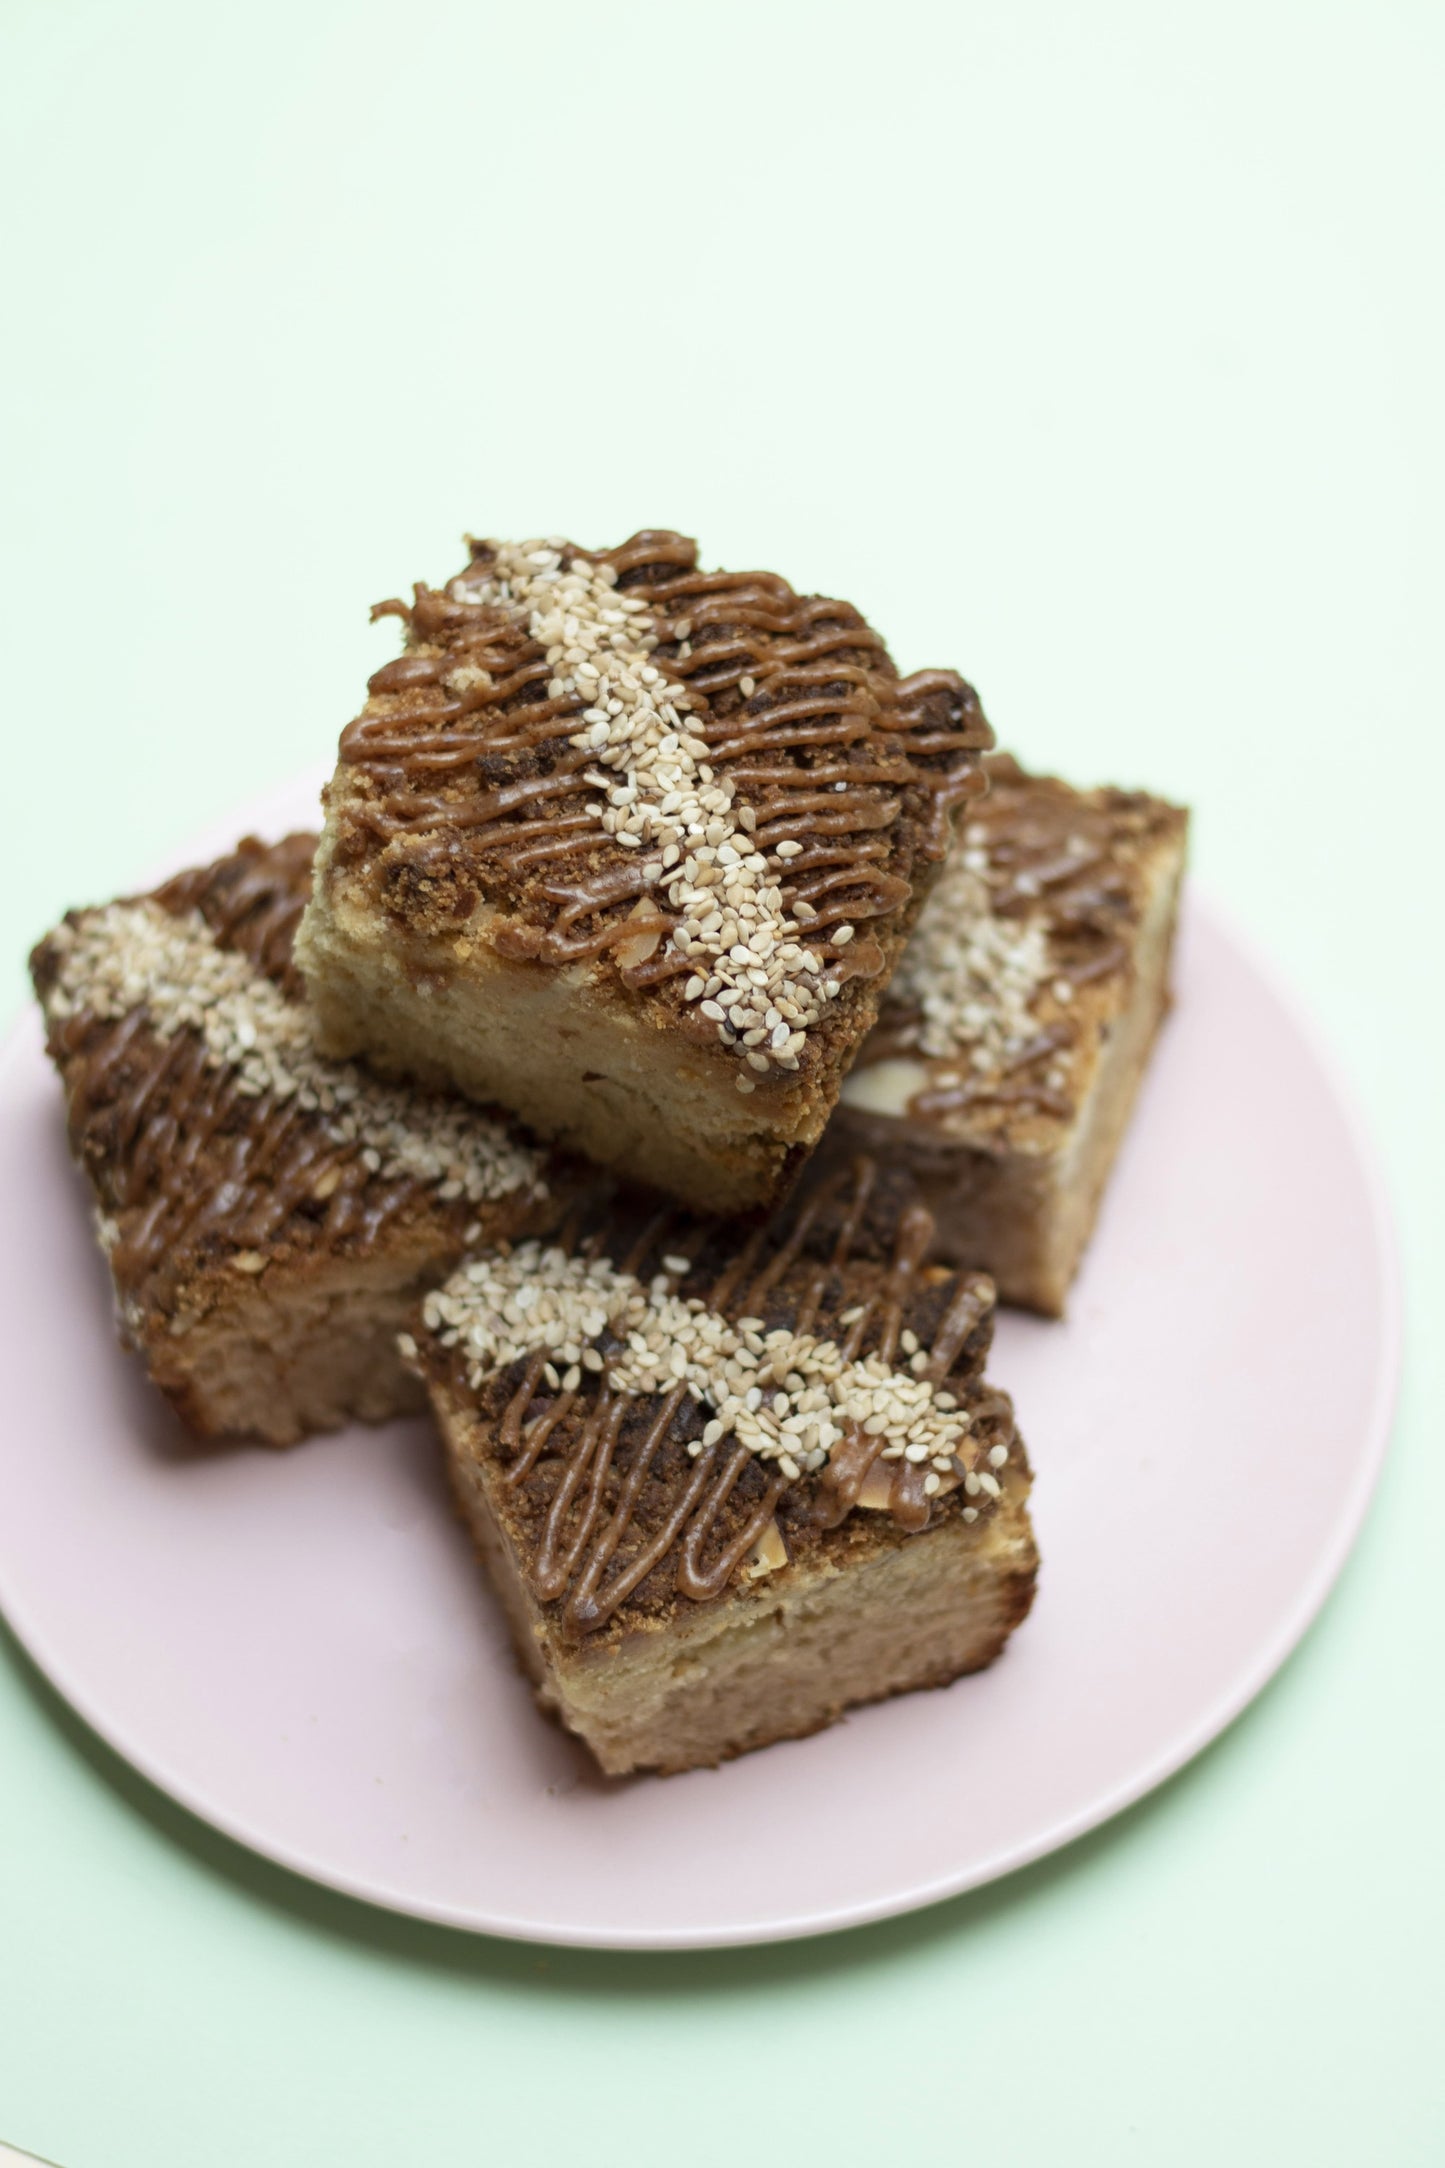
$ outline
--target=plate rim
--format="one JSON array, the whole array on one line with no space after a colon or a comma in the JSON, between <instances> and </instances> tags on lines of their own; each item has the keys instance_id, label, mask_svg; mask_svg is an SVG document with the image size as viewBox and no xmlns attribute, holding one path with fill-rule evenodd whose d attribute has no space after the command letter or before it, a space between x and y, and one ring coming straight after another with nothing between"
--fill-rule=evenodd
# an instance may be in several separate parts
<instances>
[{"instance_id":1,"label":"plate rim","mask_svg":"<svg viewBox=\"0 0 1445 2168\"><path fill-rule=\"evenodd\" d=\"M1349 1078L1311 1013L1232 914L1190 875L1187 907L1220 934L1260 982L1306 1050L1342 1122L1362 1180L1376 1257L1377 1349L1372 1394L1351 1483L1339 1501L1328 1535L1294 1601L1230 1683L1150 1758L1048 1827L963 1868L856 1902L829 1905L759 1923L634 1929L624 1924L575 1928L428 1900L355 1876L250 1828L160 1756L127 1742L47 1644L45 1633L0 1586L0 1613L29 1661L103 1745L173 1802L242 1849L303 1879L380 1911L461 1932L547 1947L659 1952L764 1946L841 1932L922 1910L1001 1879L1065 1848L1124 1812L1176 1775L1228 1729L1285 1665L1321 1613L1364 1526L1388 1452L1398 1405L1404 1342L1401 1258L1394 1210L1380 1155ZM193 852L227 829L232 836L271 822L315 767L261 793L201 829L187 848ZM0 1039L0 1094L39 1021L27 1004Z\"/></svg>"}]
</instances>

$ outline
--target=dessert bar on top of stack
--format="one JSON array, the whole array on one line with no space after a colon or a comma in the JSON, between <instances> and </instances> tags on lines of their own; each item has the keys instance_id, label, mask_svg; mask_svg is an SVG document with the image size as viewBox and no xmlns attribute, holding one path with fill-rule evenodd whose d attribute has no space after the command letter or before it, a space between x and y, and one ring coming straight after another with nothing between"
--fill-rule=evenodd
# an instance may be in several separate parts
<instances>
[{"instance_id":1,"label":"dessert bar on top of stack","mask_svg":"<svg viewBox=\"0 0 1445 2168\"><path fill-rule=\"evenodd\" d=\"M938 1222L939 1255L989 1271L1003 1300L1061 1315L1164 1010L1188 822L1185 810L1143 793L1113 789L1078 790L1052 777L1030 775L1005 755L988 760L989 794L971 808L884 1001L882 1015L845 1083L824 1150L834 1156L867 1150L910 1172Z\"/></svg>"},{"instance_id":2,"label":"dessert bar on top of stack","mask_svg":"<svg viewBox=\"0 0 1445 2168\"><path fill-rule=\"evenodd\" d=\"M499 1240L545 1224L562 1206L567 1171L500 1121L474 1108L318 1056L291 956L293 936L309 887L314 835L296 834L270 847L249 839L217 863L179 875L150 895L70 913L33 951L32 972L67 1101L72 1151L90 1179L123 1333L182 1417L200 1435L249 1435L277 1445L356 1419L378 1420L423 1404L395 1344L422 1294L452 1270L470 1242Z\"/></svg>"},{"instance_id":3,"label":"dessert bar on top of stack","mask_svg":"<svg viewBox=\"0 0 1445 2168\"><path fill-rule=\"evenodd\" d=\"M646 531L607 551L560 542L472 542L470 563L443 588L380 606L405 622L406 652L372 676L368 705L344 733L298 953L326 1049L508 1106L540 1133L707 1211L756 1211L778 1198L819 1136L948 842L951 813L984 786L979 757L992 738L971 688L947 669L900 678L880 638L849 603L799 595L777 574L702 572L694 543L668 531Z\"/></svg>"},{"instance_id":4,"label":"dessert bar on top of stack","mask_svg":"<svg viewBox=\"0 0 1445 2168\"><path fill-rule=\"evenodd\" d=\"M851 1705L947 1681L992 1662L1031 1604L1038 1563L1026 1509L1030 1475L1008 1399L983 1380L995 1299L987 1277L929 1264L930 1217L867 1160L813 1180L760 1227L705 1218L608 1185L574 1210L554 1240L475 1256L429 1299L409 1352L428 1383L460 1498L543 1706L584 1739L606 1772L679 1771L822 1728Z\"/></svg>"}]
</instances>

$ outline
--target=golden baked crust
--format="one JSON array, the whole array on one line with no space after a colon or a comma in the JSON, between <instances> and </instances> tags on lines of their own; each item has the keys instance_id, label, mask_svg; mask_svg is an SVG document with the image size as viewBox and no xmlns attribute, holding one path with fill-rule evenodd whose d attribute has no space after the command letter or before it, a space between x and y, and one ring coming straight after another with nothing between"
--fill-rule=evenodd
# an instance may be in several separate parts
<instances>
[{"instance_id":1,"label":"golden baked crust","mask_svg":"<svg viewBox=\"0 0 1445 2168\"><path fill-rule=\"evenodd\" d=\"M973 692L951 671L900 678L879 637L848 603L798 595L777 575L703 573L685 537L649 531L608 552L563 544L472 544L472 563L443 590L380 606L406 620L408 651L373 676L368 706L344 734L300 954L328 1045L498 1097L596 1157L713 1208L752 1208L775 1196L818 1134L947 842L952 809L981 788L979 754L992 739ZM651 1160L589 1091L584 1069L609 1077L608 1026L682 1067L674 1089L660 1090L655 1124L686 1135L681 1168ZM504 1013L540 972L562 978L592 1033L584 1060L536 1079L528 1054L536 1023L503 1051L467 1021ZM733 1135L744 1109L713 1104L707 1121L688 1123L684 1103L700 1091L746 1095L747 1135ZM565 1007L540 1026L566 1037Z\"/></svg>"},{"instance_id":2,"label":"golden baked crust","mask_svg":"<svg viewBox=\"0 0 1445 2168\"><path fill-rule=\"evenodd\" d=\"M371 1081L314 1053L292 958L293 935L309 888L314 836L299 833L270 846L249 837L217 863L181 874L148 896L72 914L34 949L30 967L65 1090L72 1150L91 1183L124 1331L185 1418L203 1434L240 1429L280 1443L355 1413L378 1418L417 1399L391 1348L408 1308L474 1240L512 1234L561 1207L543 1156L495 1120Z\"/></svg>"},{"instance_id":3,"label":"golden baked crust","mask_svg":"<svg viewBox=\"0 0 1445 2168\"><path fill-rule=\"evenodd\" d=\"M869 1150L909 1170L936 1210L942 1254L993 1272L1003 1298L1057 1313L1078 1260L1168 996L1168 969L1189 824L1186 811L1140 791L1075 789L1057 778L1030 775L1006 755L988 759L989 794L969 815L847 1083L824 1148L825 1155Z\"/></svg>"},{"instance_id":4,"label":"golden baked crust","mask_svg":"<svg viewBox=\"0 0 1445 2168\"><path fill-rule=\"evenodd\" d=\"M1028 1608L1036 1562L1025 1509L1029 1476L1008 1398L983 1380L994 1293L987 1279L931 1265L929 1216L884 1172L866 1160L804 1184L798 1198L752 1232L606 1187L576 1210L551 1244L472 1261L423 1306L424 1327L410 1346L447 1439L454 1483L543 1695L612 1767L684 1767L832 1721L844 1704L940 1680L989 1660ZM878 1630L879 1669L862 1652L840 1702L836 1675L810 1685L789 1670L785 1635L767 1693L777 1724L743 1699L720 1702L714 1725L698 1724L701 1684L643 1744L624 1684L652 1677L674 1643L699 1670L797 1596L805 1614L835 1582L881 1590L921 1575L938 1631L903 1658ZM991 1556L993 1520L1010 1518L982 1611L966 1562ZM584 1713L598 1665L609 1663L611 1706L599 1732Z\"/></svg>"}]
</instances>

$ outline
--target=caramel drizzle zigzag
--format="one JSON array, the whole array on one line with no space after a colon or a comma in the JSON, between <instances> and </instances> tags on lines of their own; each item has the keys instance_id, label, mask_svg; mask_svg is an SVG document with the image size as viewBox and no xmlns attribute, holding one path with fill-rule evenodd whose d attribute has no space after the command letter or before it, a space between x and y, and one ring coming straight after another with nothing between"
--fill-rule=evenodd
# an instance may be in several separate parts
<instances>
[{"instance_id":1,"label":"caramel drizzle zigzag","mask_svg":"<svg viewBox=\"0 0 1445 2168\"><path fill-rule=\"evenodd\" d=\"M537 1183L541 1163L489 1119L368 1078L348 1064L323 1062L312 1050L303 1010L288 995L291 943L303 901L313 837L297 835L274 847L245 845L234 857L177 877L150 898L79 915L49 935L38 954L38 979L53 1051L65 1075L72 1140L104 1199L106 1243L118 1282L133 1287L170 1257L212 1239L235 1249L237 1269L257 1271L303 1207L322 1242L369 1246L425 1190L462 1215L481 1200Z\"/></svg>"},{"instance_id":2,"label":"caramel drizzle zigzag","mask_svg":"<svg viewBox=\"0 0 1445 2168\"><path fill-rule=\"evenodd\" d=\"M956 1079L932 1078L909 1102L909 1114L925 1120L980 1105L1021 1105L1065 1119L1073 1109L1065 1092L1067 1057L1080 1038L1077 1020L1068 1011L1080 988L1121 974L1130 960L1124 933L1137 924L1140 907L1137 876L1129 859L1129 821L1155 801L1076 791L1052 780L996 774L989 796L972 816L924 908L887 996L886 1009L903 1021L886 1020L869 1049L870 1061L915 1049L936 1062L963 1055L968 1065ZM1045 988L1061 1013L1041 1022L1035 1011Z\"/></svg>"},{"instance_id":3,"label":"caramel drizzle zigzag","mask_svg":"<svg viewBox=\"0 0 1445 2168\"><path fill-rule=\"evenodd\" d=\"M133 1287L165 1261L213 1240L235 1250L247 1270L257 1270L302 1203L320 1207L316 1234L326 1244L372 1247L418 1193L414 1179L383 1179L365 1164L356 1145L338 1142L296 1101L243 1093L235 1072L210 1066L195 1033L159 1038L142 1008L114 1022L83 1012L52 1025L52 1046L67 1081L69 1128L77 1158L90 1170L105 1203L109 1260L120 1285Z\"/></svg>"},{"instance_id":4,"label":"caramel drizzle zigzag","mask_svg":"<svg viewBox=\"0 0 1445 2168\"><path fill-rule=\"evenodd\" d=\"M564 1625L580 1635L600 1628L659 1564L676 1549L675 1590L695 1602L719 1596L769 1527L784 1492L806 1472L785 1454L776 1457L761 1496L735 1533L710 1557L727 1503L757 1451L715 1421L687 1447L692 1460L646 1543L620 1567L612 1565L633 1524L638 1499L692 1387L682 1379L660 1396L609 1514L605 1495L630 1401L599 1365L589 1393L579 1373L557 1374L546 1346L532 1350L499 1424L507 1485L518 1489L560 1438L563 1463L530 1567L541 1600L562 1603ZM770 1256L759 1255L770 1230L758 1230L719 1274L704 1301L708 1313L746 1318L761 1308L770 1289L794 1268L821 1213L850 1179L852 1187L830 1258L803 1285L791 1333L795 1342L811 1330L829 1275L844 1271L868 1202L875 1171L867 1160L819 1185ZM996 1470L1007 1461L1010 1425L996 1422L1002 1396L991 1405L998 1436L987 1446L988 1428L961 1411L951 1443L953 1472L945 1480L937 1459L894 1459L885 1502L896 1521L911 1532L928 1526L936 1496L963 1481L972 1502L963 1509L970 1520L1000 1492ZM855 1363L872 1329L871 1356L890 1366L898 1353L906 1310L933 1231L928 1214L915 1206L900 1219L891 1264L882 1284L847 1312L847 1337L835 1343L844 1367ZM902 1449L850 1417L810 1471L821 1476L811 1512L820 1526L837 1526L854 1507L883 1459ZM910 1376L940 1389L994 1301L990 1282L975 1274L961 1278L928 1350ZM664 1211L639 1233L626 1258L627 1278L640 1283L648 1254L691 1267L703 1236L696 1229L671 1252L664 1251L674 1214ZM557 1239L565 1254L593 1259L601 1237L583 1243L574 1224ZM528 1421L528 1412L549 1384L554 1394ZM428 1313L434 1331L444 1320Z\"/></svg>"},{"instance_id":5,"label":"caramel drizzle zigzag","mask_svg":"<svg viewBox=\"0 0 1445 2168\"><path fill-rule=\"evenodd\" d=\"M853 942L855 923L888 917L909 901L912 881L892 867L892 835L906 792L925 806L921 854L942 856L952 807L981 786L975 756L990 736L968 690L953 672L927 671L899 681L878 637L848 604L799 596L776 575L699 573L694 545L673 534L645 534L609 553L566 552L567 562L612 582L637 570L651 575L614 598L632 622L678 710L678 731L695 749L720 832L700 854L696 835L668 826L665 812L620 839L639 846L629 862L608 846L597 806L555 807L584 788L603 788L620 809L605 731L605 715L528 629L479 577L495 559L484 556L442 595L419 587L414 604L382 606L405 617L413 644L441 646L441 654L407 653L375 675L370 690L386 709L362 713L342 737L342 760L367 769L377 789L352 815L381 838L413 836L423 863L448 860L458 830L522 875L594 843L602 856L581 875L540 883L554 918L546 930L518 920L504 931L525 953L558 963L614 952L628 982L641 987L684 976L726 1043L737 1045L754 1070L794 1066L809 1016L769 1002L756 1022L727 967L738 942L724 939L728 918L702 918L695 864L707 863L714 899L730 885L711 856L725 839L746 862L749 880L778 890L777 936L798 952L785 1000L801 1013L848 977L876 974L884 958L870 934ZM542 755L544 770L457 798L441 790L465 778L481 755ZM743 705L718 714L711 703L734 694ZM863 747L865 763L826 755Z\"/></svg>"},{"instance_id":6,"label":"caramel drizzle zigzag","mask_svg":"<svg viewBox=\"0 0 1445 2168\"><path fill-rule=\"evenodd\" d=\"M175 876L156 892L154 900L175 917L199 910L220 949L238 951L291 999L301 999L304 987L293 961L294 938L311 890L311 869L317 838L313 832L296 832L269 846L248 836L229 857Z\"/></svg>"}]
</instances>

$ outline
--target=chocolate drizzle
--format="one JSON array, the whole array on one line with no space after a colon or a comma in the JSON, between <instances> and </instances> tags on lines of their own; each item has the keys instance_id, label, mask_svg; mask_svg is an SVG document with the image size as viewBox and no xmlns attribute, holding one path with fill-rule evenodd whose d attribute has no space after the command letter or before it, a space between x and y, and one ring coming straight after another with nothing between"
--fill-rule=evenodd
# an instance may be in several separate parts
<instances>
[{"instance_id":1,"label":"chocolate drizzle","mask_svg":"<svg viewBox=\"0 0 1445 2168\"><path fill-rule=\"evenodd\" d=\"M118 1016L68 1001L63 992L68 947L63 931L39 943L30 963L47 1018L49 1050L65 1080L71 1148L95 1187L113 1275L123 1302L167 1309L181 1280L208 1262L240 1273L262 1269L280 1244L293 1253L314 1249L360 1256L372 1253L394 1228L426 1219L438 1235L440 1271L458 1251L479 1207L464 1195L439 1196L437 1183L407 1171L385 1172L363 1138L347 1137L301 1096L256 1090L240 1068L215 1061L197 1029L161 1030L142 999ZM301 994L290 948L309 891L314 835L295 834L272 846L247 837L227 858L172 878L149 899L177 921L199 912L219 949L238 955L290 1000ZM522 1214L513 1208L497 1226L511 1232ZM66 927L83 928L89 914L74 913ZM428 1095L417 1093L419 1118Z\"/></svg>"},{"instance_id":2,"label":"chocolate drizzle","mask_svg":"<svg viewBox=\"0 0 1445 2168\"><path fill-rule=\"evenodd\" d=\"M1108 788L1082 792L1050 777L1031 776L1008 755L994 754L985 763L989 795L970 811L966 836L955 846L960 866L977 867L987 891L987 908L998 921L1041 924L1047 940L1047 974L1033 1001L1039 1028L998 1062L973 1067L966 1033L956 1056L929 1060L929 1079L909 1100L908 1115L928 1123L988 1110L1068 1120L1074 1107L1063 1080L1069 1054L1092 1025L1074 1001L1080 989L1126 980L1145 895L1140 866L1160 837L1183 826L1181 810L1147 794ZM921 1012L899 993L897 980L856 1064L860 1071L881 1060L919 1055ZM933 909L949 907L951 863L934 895Z\"/></svg>"},{"instance_id":3,"label":"chocolate drizzle","mask_svg":"<svg viewBox=\"0 0 1445 2168\"><path fill-rule=\"evenodd\" d=\"M767 854L782 838L802 846L790 859L773 861L785 911L804 906L807 944L841 984L878 979L911 909L922 865L944 855L953 809L983 787L978 756L992 738L973 691L952 671L926 670L901 680L879 637L849 603L799 595L777 574L701 572L694 543L668 531L643 531L615 550L566 553L615 572L617 592L645 603L655 639L652 664L693 696L687 727L706 747L706 762L751 824L752 848ZM635 991L668 990L691 966L666 939L676 921L653 899L641 928L629 917L650 888L640 852L622 849L599 823L596 789L583 780L596 755L571 745L585 701L577 692L557 696L548 655L531 636L526 611L471 598L465 578L378 607L406 622L408 651L372 676L368 707L342 734L343 800L335 864L372 867L387 909L431 934L465 921L482 898L502 913L491 936L505 955L555 964L607 957ZM848 947L828 951L830 933L846 924L860 929ZM484 574L492 551L473 543L472 574Z\"/></svg>"},{"instance_id":4,"label":"chocolate drizzle","mask_svg":"<svg viewBox=\"0 0 1445 2168\"><path fill-rule=\"evenodd\" d=\"M682 1382L670 1393L630 1398L613 1392L604 1374L568 1372L578 1383L548 1390L546 1352L526 1357L471 1387L464 1349L434 1345L428 1361L445 1371L452 1394L476 1401L483 1438L496 1461L504 1512L535 1594L574 1638L687 1601L712 1601L731 1585L764 1531L776 1520L790 1554L836 1540L887 1440L854 1426L819 1475L792 1481L734 1437L702 1442L711 1409L692 1400ZM989 1449L1013 1440L1011 1412L1002 1396L984 1395L980 1380L993 1324L993 1286L979 1274L953 1274L927 1264L932 1222L865 1159L810 1182L799 1200L750 1233L606 1188L577 1208L555 1242L568 1256L607 1260L641 1281L670 1268L679 1294L732 1321L757 1318L765 1329L830 1337L847 1360L874 1355L893 1366L906 1331L922 1350L913 1373L947 1389L969 1414L983 1406L958 1449L960 1478ZM964 1492L928 1493L926 1468L892 1460L888 1511L901 1532L925 1528L936 1511L961 1511ZM968 1473L970 1518L991 1506L990 1492Z\"/></svg>"},{"instance_id":5,"label":"chocolate drizzle","mask_svg":"<svg viewBox=\"0 0 1445 2168\"><path fill-rule=\"evenodd\" d=\"M140 1009L115 1022L84 1013L61 1021L51 1032L51 1052L68 1080L71 1148L95 1181L105 1213L117 1222L109 1259L119 1289L133 1293L163 1267L206 1250L250 1256L275 1243L279 1236L362 1252L372 1250L392 1223L416 1206L422 1186L410 1179L381 1180L368 1169L355 1146L335 1144L317 1118L292 1101L243 1094L236 1073L207 1066L201 1040L191 1032L158 1039Z\"/></svg>"},{"instance_id":6,"label":"chocolate drizzle","mask_svg":"<svg viewBox=\"0 0 1445 2168\"><path fill-rule=\"evenodd\" d=\"M234 852L206 866L183 871L154 892L154 900L175 917L199 910L220 949L241 953L291 1000L301 1000L305 991L292 954L296 930L310 893L312 862L317 841L315 833L297 831L270 845L253 836L244 837Z\"/></svg>"}]
</instances>

